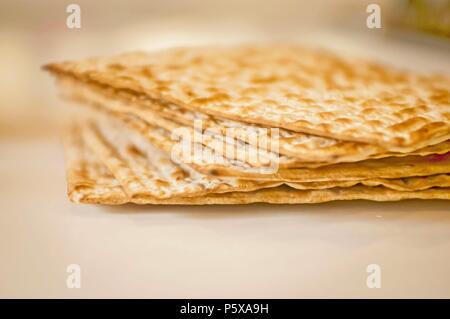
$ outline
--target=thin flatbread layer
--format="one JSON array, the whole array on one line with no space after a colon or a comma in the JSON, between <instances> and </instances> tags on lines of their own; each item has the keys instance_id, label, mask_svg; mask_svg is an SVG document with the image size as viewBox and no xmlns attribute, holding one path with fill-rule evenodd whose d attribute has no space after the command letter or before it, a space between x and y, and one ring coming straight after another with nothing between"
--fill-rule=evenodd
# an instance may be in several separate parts
<instances>
[{"instance_id":1,"label":"thin flatbread layer","mask_svg":"<svg viewBox=\"0 0 450 319\"><path fill-rule=\"evenodd\" d=\"M376 178L358 181L336 181L316 182L294 183L286 183L286 185L296 189L306 190L315 189L325 189L337 187L351 187L356 185L373 186L371 187L381 186L400 191L412 191L423 190L435 187L450 187L450 174L438 174L438 175L392 179L386 179Z\"/></svg>"},{"instance_id":2,"label":"thin flatbread layer","mask_svg":"<svg viewBox=\"0 0 450 319\"><path fill-rule=\"evenodd\" d=\"M376 144L390 151L409 152L416 149L445 141L450 138L450 79L441 75L426 75L403 71L390 67L358 59L341 57L325 51L312 50L290 45L268 45L224 48L181 48L152 53L135 53L112 57L46 65L46 69L56 73L71 74L80 79L86 79L118 88L131 90L153 99L163 100L192 110L230 119L345 140Z\"/></svg>"},{"instance_id":3,"label":"thin flatbread layer","mask_svg":"<svg viewBox=\"0 0 450 319\"><path fill-rule=\"evenodd\" d=\"M97 124L87 122L79 128L83 137L91 152L95 153L119 181L127 195L132 198L139 198L149 196L157 198L166 198L200 196L210 193L218 193L236 191L250 191L267 187L279 186L282 182L241 180L237 178L218 178L199 173L186 165L173 163L167 155L139 136L134 134L131 139L123 130L114 129L111 124L107 125Z\"/></svg>"},{"instance_id":4,"label":"thin flatbread layer","mask_svg":"<svg viewBox=\"0 0 450 319\"><path fill-rule=\"evenodd\" d=\"M237 159L242 161L246 161L248 165L257 167L266 166L272 161L278 161L281 167L285 167L296 166L296 159L270 152L267 151L268 147L264 149L258 148L236 139L225 139L223 135L214 135L207 132L197 132L193 127L180 124L173 120L162 117L157 113L149 109L135 108L126 103L118 97L114 99L107 99L102 95L92 91L86 88L82 89L79 88L74 90L67 88L62 92L65 99L85 105L89 105L95 107L99 107L114 112L133 115L154 126L162 128L167 131L172 132L187 132L192 137L199 135L202 144L215 150L225 156L226 145L230 146L235 150L234 155L230 159ZM247 155L250 148L253 153L259 155L255 157L255 161L249 161ZM127 102L132 103L132 101Z\"/></svg>"},{"instance_id":5,"label":"thin flatbread layer","mask_svg":"<svg viewBox=\"0 0 450 319\"><path fill-rule=\"evenodd\" d=\"M99 159L95 154L89 151L78 127L72 126L64 138L64 147L67 185L67 193L70 200L75 203L94 203L116 205L128 202L129 198L125 193L120 183L112 174L109 170Z\"/></svg>"},{"instance_id":6,"label":"thin flatbread layer","mask_svg":"<svg viewBox=\"0 0 450 319\"><path fill-rule=\"evenodd\" d=\"M66 99L84 104L94 104L102 106L110 110L131 113L152 124L162 126L166 129L183 126L192 127L196 121L201 121L203 129L216 132L222 136L226 134L240 142L253 143L249 135L262 130L267 133L271 132L269 127L263 127L238 121L214 117L210 115L185 109L174 104L144 99L139 95L128 90L115 89L93 82L80 81L73 77L58 75L58 84L62 96ZM279 154L275 154L280 161L281 166L292 166L299 165L303 162L330 163L362 160L368 158L371 154L382 157L384 150L379 146L355 142L343 141L290 131L283 129L278 129L277 144ZM272 135L268 134L271 146L275 144ZM259 147L258 143L251 146Z\"/></svg>"},{"instance_id":7,"label":"thin flatbread layer","mask_svg":"<svg viewBox=\"0 0 450 319\"><path fill-rule=\"evenodd\" d=\"M128 203L174 205L237 204L261 203L284 204L317 203L339 200L352 200L361 199L377 201L395 201L407 199L450 199L450 188L432 188L425 190L408 192L394 190L382 187L356 186L345 188L336 188L321 190L297 190L287 186L282 186L249 192L234 192L219 194L209 194L196 197L177 197L162 199L151 196L131 197L123 190L120 184L98 158L87 150L79 131L74 129L65 140L66 170L68 185L68 195L70 200L75 203L101 204L116 205Z\"/></svg>"},{"instance_id":8,"label":"thin flatbread layer","mask_svg":"<svg viewBox=\"0 0 450 319\"><path fill-rule=\"evenodd\" d=\"M238 178L225 178L221 179L200 174L188 166L172 162L168 156L143 138L125 130L116 121L116 126L108 119L102 117L96 124L89 122L80 126L80 131L92 152L97 154L121 183L127 194L132 197L138 197L149 193L153 196L163 198L181 196L187 197L196 196L208 193L218 193L236 191L251 191L264 188L280 186L282 182L268 182L239 180ZM392 179L375 178L363 180L349 181L338 181L285 183L295 189L323 189L337 187L348 187L357 185L374 186L382 186L401 191L410 191L421 190L436 187L450 187L450 174L438 174L438 175Z\"/></svg>"},{"instance_id":9,"label":"thin flatbread layer","mask_svg":"<svg viewBox=\"0 0 450 319\"><path fill-rule=\"evenodd\" d=\"M219 121L205 115L201 120L205 127L214 130L217 134L208 134L203 130L201 142L206 146L212 148L221 155L227 157L224 145L224 134L233 133L232 139L227 139L225 144L232 145L235 150L232 155L241 161L245 161L252 166L261 167L277 160L279 167L283 168L296 167L317 167L342 162L351 162L368 158L379 158L395 156L442 154L450 151L450 140L438 144L425 147L407 154L394 152L374 153L379 147L366 144L339 141L304 134L300 137L301 133L292 133L281 129L278 141L271 140L267 145L275 145L280 154L271 152L269 148L261 149L245 143L243 141L252 142L248 137L249 132L255 132L257 127L241 126L232 121ZM194 116L185 117L185 112L178 113L173 108L150 104L142 105L142 101L128 92L119 92L93 84L89 84L66 77L61 77L59 81L62 94L65 98L83 104L89 104L104 108L111 111L131 114L151 124L172 132L176 130L189 130L191 136L195 136L193 125L198 118ZM302 158L286 156L281 153L282 148L288 148L297 147L294 145L302 145ZM257 160L249 163L246 157L249 152L252 147ZM349 148L353 151L344 155L349 144L356 144ZM234 129L228 131L223 125ZM352 153L359 153L358 157ZM181 118L181 122L176 122Z\"/></svg>"},{"instance_id":10,"label":"thin flatbread layer","mask_svg":"<svg viewBox=\"0 0 450 319\"><path fill-rule=\"evenodd\" d=\"M450 153L439 155L395 157L375 159L352 163L342 163L312 168L281 168L274 173L266 173L235 161L231 162L225 158L209 150L212 157L211 161L218 164L206 164L202 161L197 162L195 157L191 158L192 162L187 164L200 172L221 177L234 177L242 179L288 182L312 182L335 181L352 181L381 178L400 178L416 176L425 176L450 173ZM149 142L172 156L176 155L176 142L171 139L169 133L160 128L153 127L139 119L132 116L100 110L97 117L104 117L106 123L120 121L121 125L110 128L120 130L124 136L143 136ZM203 152L205 147L197 143L194 147L200 148L199 152Z\"/></svg>"},{"instance_id":11,"label":"thin flatbread layer","mask_svg":"<svg viewBox=\"0 0 450 319\"><path fill-rule=\"evenodd\" d=\"M106 137L101 134L94 124L87 123L78 127L78 135L82 134L84 147L89 149L89 154L102 158L103 163L113 171L115 177L119 180L130 197L140 196L149 193L158 198L182 196L187 197L200 195L211 192L250 191L262 188L279 186L281 182L257 182L228 179L221 180L198 174L185 166L179 167L158 150L143 140L132 142L119 136L109 136L109 143ZM285 184L296 189L323 189L337 187L348 187L360 184L367 186L382 186L401 191L411 191L427 189L433 187L450 187L450 173L429 176L404 178L396 179L383 179L377 178L358 181L338 181L291 183ZM115 142L114 146L110 145L111 139ZM73 132L72 138L76 136Z\"/></svg>"}]
</instances>

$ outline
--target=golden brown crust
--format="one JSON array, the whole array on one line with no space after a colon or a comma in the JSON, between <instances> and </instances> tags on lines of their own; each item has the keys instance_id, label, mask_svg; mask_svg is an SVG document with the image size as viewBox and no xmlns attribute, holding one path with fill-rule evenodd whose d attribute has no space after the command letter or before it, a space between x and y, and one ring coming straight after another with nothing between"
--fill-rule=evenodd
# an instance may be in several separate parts
<instances>
[{"instance_id":1,"label":"golden brown crust","mask_svg":"<svg viewBox=\"0 0 450 319\"><path fill-rule=\"evenodd\" d=\"M107 59L91 59L82 61L47 65L46 69L56 73L72 74L80 79L91 80L118 88L129 89L155 99L160 99L189 109L244 122L280 127L294 131L347 140L375 144L392 151L407 152L450 139L450 80L445 76L415 74L356 59L345 59L326 52L308 50L292 46L255 46L234 48L194 48L176 49L155 53L138 53L119 56Z\"/></svg>"}]
</instances>

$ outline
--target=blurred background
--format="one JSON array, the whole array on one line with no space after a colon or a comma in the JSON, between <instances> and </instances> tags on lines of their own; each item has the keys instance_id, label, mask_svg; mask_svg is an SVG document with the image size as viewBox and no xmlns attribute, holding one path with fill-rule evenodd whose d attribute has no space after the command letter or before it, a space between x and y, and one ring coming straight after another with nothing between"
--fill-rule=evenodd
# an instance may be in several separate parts
<instances>
[{"instance_id":1,"label":"blurred background","mask_svg":"<svg viewBox=\"0 0 450 319\"><path fill-rule=\"evenodd\" d=\"M316 0L312 1L290 0L229 0L225 1L207 0L89 0L68 1L54 0L1 0L0 5L0 70L0 137L23 136L39 136L52 133L64 110L55 95L50 77L39 69L43 63L99 55L108 55L120 52L141 49L155 49L172 46L210 44L229 44L247 42L276 41L294 41L317 45L356 54L397 61L403 66L443 71L448 68L450 26L450 0L401 0L379 1L344 0ZM381 29L369 29L366 24L367 15L366 9L369 3L380 4L382 23ZM78 4L81 9L81 29L69 29L66 25L67 16L66 7L72 3ZM405 41L414 46L405 48Z\"/></svg>"},{"instance_id":2,"label":"blurred background","mask_svg":"<svg viewBox=\"0 0 450 319\"><path fill-rule=\"evenodd\" d=\"M313 206L271 208L267 206L215 207L213 214L205 208L171 207L113 208L70 204L66 197L63 154L57 131L68 110L57 97L52 78L40 69L43 64L62 60L114 54L139 49L149 50L172 46L280 41L289 41L327 48L345 54L372 58L404 68L450 74L450 0L444 0L221 0L0 0L0 297L231 297L253 298L258 297L450 297L449 260L450 252L448 203L440 201L389 203L335 203ZM382 290L366 288L366 265L374 262L382 264L385 272ZM73 263L83 264L83 289L66 289L66 266ZM70 29L66 26L67 6L73 2L81 7L81 29ZM369 3L381 7L381 28L369 29L367 23Z\"/></svg>"}]
</instances>

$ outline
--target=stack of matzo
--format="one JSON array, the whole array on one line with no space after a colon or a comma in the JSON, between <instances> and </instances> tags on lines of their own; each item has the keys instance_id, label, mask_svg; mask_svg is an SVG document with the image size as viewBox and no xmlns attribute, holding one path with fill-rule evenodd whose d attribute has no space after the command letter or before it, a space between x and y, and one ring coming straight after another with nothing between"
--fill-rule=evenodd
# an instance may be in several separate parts
<instances>
[{"instance_id":1,"label":"stack of matzo","mask_svg":"<svg viewBox=\"0 0 450 319\"><path fill-rule=\"evenodd\" d=\"M339 57L330 53L291 46L253 46L233 48L183 48L150 53L131 53L108 58L96 58L79 61L51 64L44 67L55 75L63 98L86 105L86 114L71 127L65 144L69 198L75 202L111 204L120 204L128 202L158 204L238 204L259 202L276 203L314 203L338 200L363 199L381 201L408 199L450 199L450 79L444 76L416 74L361 60ZM187 139L189 148L207 156L185 158L180 142L184 134L191 136L200 135L201 139Z\"/></svg>"}]
</instances>

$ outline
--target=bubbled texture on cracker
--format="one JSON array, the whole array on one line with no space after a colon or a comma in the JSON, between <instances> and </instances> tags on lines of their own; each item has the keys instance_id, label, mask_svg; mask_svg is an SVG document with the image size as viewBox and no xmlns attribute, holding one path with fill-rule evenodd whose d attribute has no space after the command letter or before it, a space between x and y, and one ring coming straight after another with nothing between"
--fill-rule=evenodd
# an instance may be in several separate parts
<instances>
[{"instance_id":1,"label":"bubbled texture on cracker","mask_svg":"<svg viewBox=\"0 0 450 319\"><path fill-rule=\"evenodd\" d=\"M104 59L93 59L47 66L53 71L71 73L119 88L125 88L181 105L189 109L236 120L278 127L346 140L367 142L380 145L389 150L398 151L409 151L446 140L450 137L450 81L447 77L436 75L424 75L407 72L361 60L343 58L327 52L310 50L293 46L253 46L233 48L181 48L152 53L139 53Z\"/></svg>"}]
</instances>

